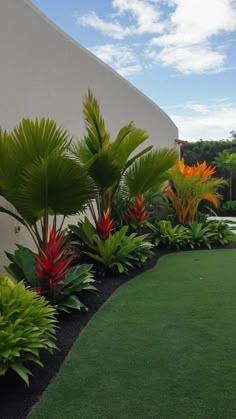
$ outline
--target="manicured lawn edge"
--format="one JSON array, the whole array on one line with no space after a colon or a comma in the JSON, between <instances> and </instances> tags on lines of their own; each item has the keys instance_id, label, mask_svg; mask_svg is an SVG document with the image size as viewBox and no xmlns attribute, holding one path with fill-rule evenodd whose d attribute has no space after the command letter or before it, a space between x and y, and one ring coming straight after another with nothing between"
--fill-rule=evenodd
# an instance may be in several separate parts
<instances>
[{"instance_id":1,"label":"manicured lawn edge","mask_svg":"<svg viewBox=\"0 0 236 419\"><path fill-rule=\"evenodd\" d=\"M234 416L236 406L234 392L236 383L235 350L235 282L234 278L235 250L224 251L218 250L206 252L200 251L182 252L164 256L155 268L144 273L117 290L89 323L73 347L64 364L38 404L32 410L29 419L116 418L161 418L170 419L177 417L182 419L197 418L230 418Z\"/></svg>"},{"instance_id":2,"label":"manicured lawn edge","mask_svg":"<svg viewBox=\"0 0 236 419\"><path fill-rule=\"evenodd\" d=\"M33 375L30 379L30 385L29 389L15 373L10 373L0 378L1 398L1 414L3 418L20 419L26 418L33 405L38 401L41 395L60 368L71 347L89 321L110 296L121 286L138 275L154 267L161 256L171 253L177 252L164 249L158 249L150 260L140 269L131 272L129 275L109 276L97 279L96 283L99 293L84 294L82 299L88 307L88 312L74 312L73 314L61 316L59 320L59 326L57 334L57 343L60 350L55 352L53 356L47 354L43 354L42 358L45 368L31 367ZM236 243L219 249L225 250L236 247ZM185 250L189 252L195 250Z\"/></svg>"}]
</instances>

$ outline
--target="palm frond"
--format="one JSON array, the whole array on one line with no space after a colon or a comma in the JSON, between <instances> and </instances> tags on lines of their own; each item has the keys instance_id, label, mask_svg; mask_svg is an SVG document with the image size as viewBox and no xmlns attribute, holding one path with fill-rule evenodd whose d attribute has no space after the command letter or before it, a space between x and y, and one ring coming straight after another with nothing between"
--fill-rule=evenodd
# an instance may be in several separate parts
<instances>
[{"instance_id":1,"label":"palm frond","mask_svg":"<svg viewBox=\"0 0 236 419\"><path fill-rule=\"evenodd\" d=\"M119 143L119 147L115 147L116 151L114 154L114 158L116 159L124 166L127 162L130 156L143 142L147 140L148 136L147 132L144 130L135 128L127 134L123 140ZM112 146L112 150L114 148L113 144Z\"/></svg>"},{"instance_id":2,"label":"palm frond","mask_svg":"<svg viewBox=\"0 0 236 419\"><path fill-rule=\"evenodd\" d=\"M82 210L86 207L88 200L92 199L96 197L96 190L93 183L85 171L74 161L69 159L58 152L54 152L47 156L36 160L29 165L27 167L22 174L21 183L16 200L16 207L19 212L29 223L33 223L35 219L41 217L45 210L50 214L57 214L70 215L75 214Z\"/></svg>"},{"instance_id":3,"label":"palm frond","mask_svg":"<svg viewBox=\"0 0 236 419\"><path fill-rule=\"evenodd\" d=\"M83 104L83 116L85 121L87 133L86 138L90 140L86 144L92 153L96 152L104 146L108 145L110 137L110 134L106 128L104 120L101 113L99 104L97 100L94 96L91 90L89 89L87 94L84 99Z\"/></svg>"},{"instance_id":4,"label":"palm frond","mask_svg":"<svg viewBox=\"0 0 236 419\"><path fill-rule=\"evenodd\" d=\"M145 193L154 188L156 191L164 181L168 179L169 175L168 170L173 166L177 159L177 152L173 149L169 149L165 148L158 150L149 152L134 162L132 166L129 168L124 177L124 181L131 197L134 196Z\"/></svg>"}]
</instances>

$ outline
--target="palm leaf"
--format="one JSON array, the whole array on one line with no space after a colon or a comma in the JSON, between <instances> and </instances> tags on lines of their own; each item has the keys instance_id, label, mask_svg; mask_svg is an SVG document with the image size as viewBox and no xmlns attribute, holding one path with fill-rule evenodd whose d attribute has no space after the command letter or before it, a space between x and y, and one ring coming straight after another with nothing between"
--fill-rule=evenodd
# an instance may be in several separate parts
<instances>
[{"instance_id":1,"label":"palm leaf","mask_svg":"<svg viewBox=\"0 0 236 419\"><path fill-rule=\"evenodd\" d=\"M159 189L160 185L169 178L168 170L173 166L177 159L177 152L173 149L169 149L165 148L163 149L149 152L134 162L132 166L129 168L124 177L124 182L128 190L131 197L142 194L154 189Z\"/></svg>"},{"instance_id":2,"label":"palm leaf","mask_svg":"<svg viewBox=\"0 0 236 419\"><path fill-rule=\"evenodd\" d=\"M95 153L101 148L110 143L109 142L110 135L106 128L104 120L101 114L100 108L98 102L91 91L92 90L88 90L88 93L85 98L83 104L83 115L86 125L87 134L86 139L87 139L86 146L90 151L91 153Z\"/></svg>"},{"instance_id":3,"label":"palm leaf","mask_svg":"<svg viewBox=\"0 0 236 419\"><path fill-rule=\"evenodd\" d=\"M68 215L74 214L82 210L86 207L88 200L95 198L95 187L85 171L75 162L60 154L60 152L54 152L48 156L37 160L27 166L22 175L21 184L17 198L17 209L31 224L36 217L40 218L45 210L49 213Z\"/></svg>"}]
</instances>

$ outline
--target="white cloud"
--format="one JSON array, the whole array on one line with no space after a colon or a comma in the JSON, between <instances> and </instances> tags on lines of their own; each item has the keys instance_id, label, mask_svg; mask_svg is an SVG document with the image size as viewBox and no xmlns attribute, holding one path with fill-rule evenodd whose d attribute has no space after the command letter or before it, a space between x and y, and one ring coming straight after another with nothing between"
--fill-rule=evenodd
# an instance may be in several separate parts
<instances>
[{"instance_id":1,"label":"white cloud","mask_svg":"<svg viewBox=\"0 0 236 419\"><path fill-rule=\"evenodd\" d=\"M139 36L138 42L142 42L140 53L146 61L155 64L171 67L184 74L222 71L226 69L227 52L229 45L228 40L222 44L218 37L223 33L229 33L236 30L236 0L112 0L113 14L108 15L105 19L98 16L95 12L91 11L83 15L76 14L77 23L83 26L88 26L113 39L122 40L126 39L130 48L137 42L137 36Z\"/></svg>"},{"instance_id":2,"label":"white cloud","mask_svg":"<svg viewBox=\"0 0 236 419\"><path fill-rule=\"evenodd\" d=\"M160 1L140 0L112 0L113 7L117 9L120 14L122 14L130 12L133 17L134 17L136 21L136 25L132 29L133 33L141 34L150 33L157 33L162 32L164 28L164 24L161 20L160 12L159 7Z\"/></svg>"},{"instance_id":3,"label":"white cloud","mask_svg":"<svg viewBox=\"0 0 236 419\"><path fill-rule=\"evenodd\" d=\"M74 14L77 23L85 27L90 27L100 31L100 32L113 38L121 40L131 33L130 29L128 28L123 27L119 22L116 22L106 21L100 18L99 17L96 13L92 11L81 16L77 13Z\"/></svg>"},{"instance_id":4,"label":"white cloud","mask_svg":"<svg viewBox=\"0 0 236 419\"><path fill-rule=\"evenodd\" d=\"M212 70L213 71L217 71L221 70L225 60L225 55L219 52L213 50L207 45L196 45L198 46L184 47L164 47L161 51L157 50L151 50L147 51L146 56L150 59L165 66L170 66L175 68L181 72L185 74L196 73L201 73Z\"/></svg>"},{"instance_id":5,"label":"white cloud","mask_svg":"<svg viewBox=\"0 0 236 419\"><path fill-rule=\"evenodd\" d=\"M97 46L90 48L90 51L97 55L101 60L105 62L116 70L120 74L123 76L129 76L133 74L138 73L142 70L142 67L138 60L138 59L132 49L126 46L120 45L108 44Z\"/></svg>"},{"instance_id":6,"label":"white cloud","mask_svg":"<svg viewBox=\"0 0 236 419\"><path fill-rule=\"evenodd\" d=\"M165 35L153 39L152 44L163 46L186 46L200 44L206 41L212 36L217 34L222 31L232 31L236 29L236 12L235 1L229 0L172 0L176 7L170 18L169 32L168 30Z\"/></svg>"},{"instance_id":7,"label":"white cloud","mask_svg":"<svg viewBox=\"0 0 236 419\"><path fill-rule=\"evenodd\" d=\"M152 53L155 60L165 66L171 66L184 73L200 73L212 70L217 71L223 68L226 58L225 52L215 48L210 42L213 36L219 35L222 32L228 32L236 30L236 4L234 0L172 0L172 4L176 7L169 17L169 29L162 35L151 40L151 49L147 53L150 57ZM156 50L154 46L160 47Z\"/></svg>"},{"instance_id":8,"label":"white cloud","mask_svg":"<svg viewBox=\"0 0 236 419\"><path fill-rule=\"evenodd\" d=\"M229 138L229 132L236 129L236 106L227 100L215 100L214 102L208 103L194 103L182 104L168 107L163 106L164 109L169 112L170 116L179 128L179 138L186 140L209 139L224 139Z\"/></svg>"},{"instance_id":9,"label":"white cloud","mask_svg":"<svg viewBox=\"0 0 236 419\"><path fill-rule=\"evenodd\" d=\"M82 26L87 26L97 30L103 34L115 39L121 40L130 35L150 33L154 34L161 33L164 27L164 23L160 21L159 1L151 0L113 0L112 3L115 12L108 20L102 19L93 11L91 11L85 14L81 15L77 12L74 15L76 22ZM128 26L123 25L116 19L121 16L125 14L130 14L134 21Z\"/></svg>"}]
</instances>

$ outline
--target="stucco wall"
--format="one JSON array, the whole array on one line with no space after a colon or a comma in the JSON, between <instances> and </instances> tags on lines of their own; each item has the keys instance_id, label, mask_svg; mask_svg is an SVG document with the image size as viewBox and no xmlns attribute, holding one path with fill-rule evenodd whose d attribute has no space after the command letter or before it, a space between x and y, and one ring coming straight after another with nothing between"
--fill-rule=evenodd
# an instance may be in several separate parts
<instances>
[{"instance_id":1,"label":"stucco wall","mask_svg":"<svg viewBox=\"0 0 236 419\"><path fill-rule=\"evenodd\" d=\"M156 105L116 73L90 53L72 40L53 24L27 1L21 0L0 0L0 55L1 59L0 74L0 124L3 128L10 129L14 127L23 116L34 117L46 116L55 119L70 131L72 135L79 136L83 133L82 108L82 98L89 86L98 98L101 105L102 111L110 131L114 135L122 125L132 120L140 127L148 130L150 137L149 142L158 147L167 146L174 147L174 138L178 138L178 132L177 128L168 116ZM6 216L1 214L0 219L1 242L0 247L0 268L4 260L2 249L10 248L12 242L28 242L23 231L15 235L14 229L15 223Z\"/></svg>"}]
</instances>

